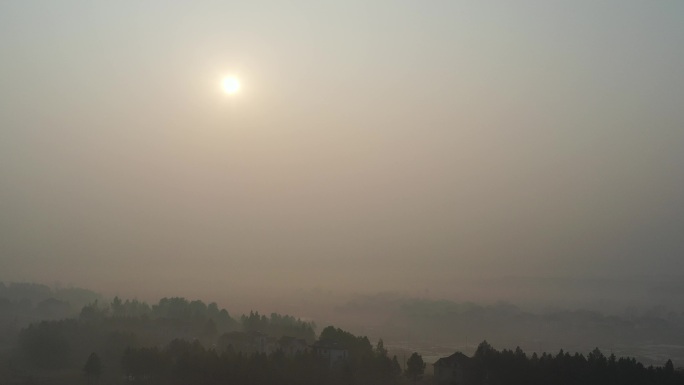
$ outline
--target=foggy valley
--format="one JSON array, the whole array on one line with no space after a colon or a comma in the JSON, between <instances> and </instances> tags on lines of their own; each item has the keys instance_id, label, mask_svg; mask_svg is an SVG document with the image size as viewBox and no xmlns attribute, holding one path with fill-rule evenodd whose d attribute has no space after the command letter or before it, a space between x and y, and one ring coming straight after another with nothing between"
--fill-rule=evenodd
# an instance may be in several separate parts
<instances>
[{"instance_id":1,"label":"foggy valley","mask_svg":"<svg viewBox=\"0 0 684 385\"><path fill-rule=\"evenodd\" d=\"M175 341L196 341L220 353L234 349L247 354L262 352L273 354L284 338L302 339L301 349L313 346L320 333L331 325L356 335L365 336L374 344L381 340L389 356L395 357L403 371L408 357L416 351L428 365L457 351L474 357L482 342L486 341L497 349L521 349L528 354L556 354L561 351L586 355L595 349L619 357L635 357L641 364L661 366L667 361L682 362L684 356L684 311L678 298L667 296L667 300L635 303L633 294L618 300L591 303L587 297L582 308L579 298L573 304L539 299L519 307L509 302L483 300L479 303L410 296L398 293L360 294L337 294L319 289L304 290L269 300L247 292L237 303L253 305L249 311L237 312L231 308L229 299L220 303L177 297L168 297L150 301L112 297L87 289L26 283L1 283L0 287L1 355L9 363L0 374L4 379L32 379L32 370L49 373L57 368L78 371L89 352L100 352L108 370L108 382L116 379L112 372L131 370L121 360L127 349L166 345ZM645 298L663 289L662 281L653 282L641 281ZM263 333L266 342L254 346L251 333ZM547 291L553 293L553 284L540 279L534 286L547 285ZM73 377L58 375L56 381L72 381ZM634 288L636 281L626 281L621 284ZM574 284L591 286L591 282L582 281ZM565 281L563 289L567 291L571 283ZM278 313L287 309L297 313ZM672 282L674 291L680 282ZM534 280L526 278L528 284Z\"/></svg>"},{"instance_id":2,"label":"foggy valley","mask_svg":"<svg viewBox=\"0 0 684 385\"><path fill-rule=\"evenodd\" d=\"M335 385L684 384L684 70L684 2L495 0L490 2L440 1L189 1L165 0L100 2L23 0L0 2L0 384L134 384Z\"/></svg>"}]
</instances>

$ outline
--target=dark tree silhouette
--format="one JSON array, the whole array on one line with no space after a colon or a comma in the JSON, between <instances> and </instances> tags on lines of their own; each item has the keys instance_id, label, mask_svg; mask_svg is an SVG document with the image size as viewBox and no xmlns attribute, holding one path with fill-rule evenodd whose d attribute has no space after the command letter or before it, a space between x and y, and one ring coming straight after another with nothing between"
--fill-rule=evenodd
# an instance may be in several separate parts
<instances>
[{"instance_id":1,"label":"dark tree silhouette","mask_svg":"<svg viewBox=\"0 0 684 385\"><path fill-rule=\"evenodd\" d=\"M394 355L392 360L391 367L391 372L395 377L401 375L401 367L399 363L396 355Z\"/></svg>"},{"instance_id":2,"label":"dark tree silhouette","mask_svg":"<svg viewBox=\"0 0 684 385\"><path fill-rule=\"evenodd\" d=\"M102 365L99 356L94 352L89 355L87 360L83 369L85 375L88 383L96 383L102 371Z\"/></svg>"},{"instance_id":3,"label":"dark tree silhouette","mask_svg":"<svg viewBox=\"0 0 684 385\"><path fill-rule=\"evenodd\" d=\"M384 347L384 341L381 339L380 338L376 346L376 354L381 357L387 357L388 350Z\"/></svg>"},{"instance_id":4,"label":"dark tree silhouette","mask_svg":"<svg viewBox=\"0 0 684 385\"><path fill-rule=\"evenodd\" d=\"M411 379L415 382L423 375L426 365L423 360L421 355L415 352L410 356L407 362L407 367L405 373L405 375Z\"/></svg>"}]
</instances>

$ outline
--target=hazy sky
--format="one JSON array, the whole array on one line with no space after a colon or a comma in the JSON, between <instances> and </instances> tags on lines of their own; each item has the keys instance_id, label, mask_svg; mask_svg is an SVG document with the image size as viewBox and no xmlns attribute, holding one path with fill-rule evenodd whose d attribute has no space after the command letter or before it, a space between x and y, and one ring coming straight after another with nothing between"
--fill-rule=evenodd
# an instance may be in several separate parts
<instances>
[{"instance_id":1,"label":"hazy sky","mask_svg":"<svg viewBox=\"0 0 684 385\"><path fill-rule=\"evenodd\" d=\"M125 1L0 1L0 280L72 284L126 295L190 295L311 288L354 291L393 290L450 295L463 290L462 282L506 276L601 277L684 275L684 2L680 1L499 1L271 1ZM240 77L242 91L231 98L221 93L220 81L228 73Z\"/></svg>"}]
</instances>

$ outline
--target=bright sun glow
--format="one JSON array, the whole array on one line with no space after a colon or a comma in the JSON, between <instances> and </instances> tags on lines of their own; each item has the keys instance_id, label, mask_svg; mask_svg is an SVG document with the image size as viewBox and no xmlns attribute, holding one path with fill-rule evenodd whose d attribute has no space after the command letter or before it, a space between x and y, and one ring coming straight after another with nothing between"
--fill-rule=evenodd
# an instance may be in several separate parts
<instances>
[{"instance_id":1,"label":"bright sun glow","mask_svg":"<svg viewBox=\"0 0 684 385\"><path fill-rule=\"evenodd\" d=\"M235 94L240 90L240 83L238 79L234 77L225 77L222 81L222 86L223 90L225 93L230 95Z\"/></svg>"}]
</instances>

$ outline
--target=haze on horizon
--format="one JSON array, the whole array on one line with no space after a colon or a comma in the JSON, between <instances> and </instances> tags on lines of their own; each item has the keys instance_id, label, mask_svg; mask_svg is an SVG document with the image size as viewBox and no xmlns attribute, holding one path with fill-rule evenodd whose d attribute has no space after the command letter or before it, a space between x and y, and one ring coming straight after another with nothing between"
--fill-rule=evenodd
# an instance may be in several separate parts
<instances>
[{"instance_id":1,"label":"haze on horizon","mask_svg":"<svg viewBox=\"0 0 684 385\"><path fill-rule=\"evenodd\" d=\"M607 1L425 2L404 1L348 2L137 2L19 1L0 4L0 281L61 282L129 296L275 295L314 288L339 292L389 291L465 299L531 295L518 286L527 277L538 282L563 280L619 282L635 279L676 281L684 275L684 150L684 22L684 2ZM220 81L226 73L240 74L241 93L230 99L221 94ZM610 297L616 291L584 294Z\"/></svg>"}]
</instances>

